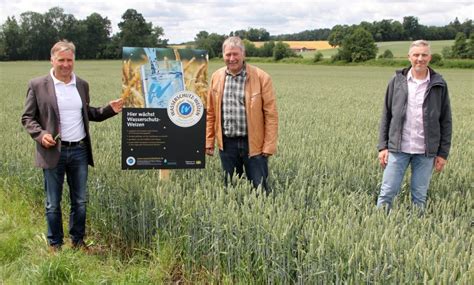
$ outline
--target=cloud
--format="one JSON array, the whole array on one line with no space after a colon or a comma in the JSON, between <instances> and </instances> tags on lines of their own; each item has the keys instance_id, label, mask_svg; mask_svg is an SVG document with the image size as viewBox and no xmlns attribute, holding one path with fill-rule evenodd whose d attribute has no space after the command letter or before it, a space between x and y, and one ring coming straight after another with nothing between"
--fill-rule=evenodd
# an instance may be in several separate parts
<instances>
[{"instance_id":1,"label":"cloud","mask_svg":"<svg viewBox=\"0 0 474 285\"><path fill-rule=\"evenodd\" d=\"M471 18L474 10L474 1L426 0L410 1L406 0L392 1L380 0L370 1L342 0L336 1L320 0L280 1L262 0L256 1L240 0L141 0L135 1L115 0L104 0L100 1L92 0L46 0L36 1L32 6L31 1L23 0L1 0L0 23L4 22L8 16L16 16L17 20L22 12L31 11L44 13L52 7L59 6L63 8L65 13L72 14L78 19L84 19L91 14L96 12L112 21L113 33L118 32L117 24L122 21L121 17L127 9L132 8L143 15L146 20L164 29L165 37L169 39L171 43L179 43L192 40L199 31L204 30L210 33L228 34L232 31L250 28L264 28L273 35L300 32L304 30L323 28L330 28L337 24L357 24L364 20L370 22L391 19L402 22L404 16L414 16L418 18L420 24L441 26L450 23L456 16L462 22L466 19Z\"/></svg>"}]
</instances>

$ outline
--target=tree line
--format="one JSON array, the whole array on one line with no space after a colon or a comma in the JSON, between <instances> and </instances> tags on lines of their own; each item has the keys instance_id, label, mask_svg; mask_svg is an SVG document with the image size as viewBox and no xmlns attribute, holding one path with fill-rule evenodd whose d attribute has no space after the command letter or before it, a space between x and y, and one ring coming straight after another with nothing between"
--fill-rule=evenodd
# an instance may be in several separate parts
<instances>
[{"instance_id":1,"label":"tree line","mask_svg":"<svg viewBox=\"0 0 474 285\"><path fill-rule=\"evenodd\" d=\"M332 57L331 61L361 62L376 58L378 52L378 48L371 33L362 27L358 27L349 33L348 33L337 42L338 52ZM436 62L439 64L443 58L448 59L474 59L474 33L470 33L470 37L467 41L465 34L462 32L458 32L455 38L454 44L451 47L447 46L443 48L442 52L443 56L439 54L432 54L432 63ZM385 50L378 58L390 59L393 58L393 54L390 50ZM322 59L322 55L320 52L315 54L314 62Z\"/></svg>"},{"instance_id":2,"label":"tree line","mask_svg":"<svg viewBox=\"0 0 474 285\"><path fill-rule=\"evenodd\" d=\"M420 24L417 17L411 16L405 16L401 22L391 19L384 19L380 21L369 22L363 21L356 25L337 25L330 29L326 28L309 30L291 34L271 35L263 28L258 29L252 28L231 32L229 36L238 36L253 41L308 41L327 40L332 41L334 47L339 45L339 42L346 33L350 33L361 27L370 33L376 42L395 41L409 41L423 38L427 40L453 40L457 34L463 32L468 38L474 28L472 20L466 19L462 24L457 17L451 22L444 26L428 26Z\"/></svg>"},{"instance_id":3,"label":"tree line","mask_svg":"<svg viewBox=\"0 0 474 285\"><path fill-rule=\"evenodd\" d=\"M78 59L116 59L121 58L121 51L123 46L158 47L168 47L168 40L163 38L164 34L163 28L146 21L142 14L133 9L127 9L122 16L122 20L118 25L119 31L112 35L111 21L98 13L93 13L82 20L78 20L71 14L66 14L62 8L55 7L42 14L35 12L23 12L17 20L14 16L8 18L0 27L0 60L40 60L49 59L50 48L58 39L67 39L73 41L76 45ZM244 39L248 56L271 57L278 59L295 55L283 41L297 41L328 40L331 45L343 47L344 41L356 44L363 44L367 37L374 41L388 41L420 39L435 40L451 40L460 37L463 33L465 41L471 36L473 28L472 20L465 20L462 24L457 18L447 25L441 27L421 25L415 16L405 16L401 22L390 19L370 23L364 21L357 25L337 25L330 29L322 29L306 30L298 33L277 35L273 36L263 28L251 28L233 31L226 35L201 31L196 35L193 42L187 43L188 47L207 49L210 58L221 56L222 52L222 44L227 36L239 36ZM469 57L466 48L461 48L461 52L455 51L446 52L445 57ZM258 41L267 42L262 46L258 48L252 43ZM368 56L359 54L356 58L364 59ZM371 51L369 58L375 52ZM468 47L470 42L465 42ZM362 36L362 40L356 37ZM340 52L341 58L344 53Z\"/></svg>"},{"instance_id":4,"label":"tree line","mask_svg":"<svg viewBox=\"0 0 474 285\"><path fill-rule=\"evenodd\" d=\"M39 60L50 59L50 47L60 39L66 39L74 42L76 46L76 56L80 59L112 59L121 58L121 51L123 46L138 46L167 47L167 39L163 39L164 32L161 27L153 26L151 22L147 22L142 14L133 9L128 9L122 16L122 21L118 24L120 31L111 36L111 21L97 13L93 13L83 20L78 20L71 14L65 14L63 9L59 7L53 7L43 14L35 12L26 12L21 14L18 20L13 16L8 18L0 27L0 60Z\"/></svg>"},{"instance_id":5,"label":"tree line","mask_svg":"<svg viewBox=\"0 0 474 285\"><path fill-rule=\"evenodd\" d=\"M446 47L443 51L443 58L474 58L473 21L468 19L462 23L457 19L442 27L420 25L416 16L405 16L402 23L390 20L375 21L371 23L364 21L357 25L337 25L330 29L322 29L308 30L298 33L272 36L264 29L253 29L233 31L229 34L243 37L247 55L257 57L272 57L276 60L287 57L297 56L284 41L298 41L327 40L331 46L338 47L338 52L331 60L336 61L359 62L375 58L379 50L374 42L395 41L410 41L418 39L435 40L455 40L453 47ZM210 57L218 56L221 52L221 45L227 35L211 34L205 31L200 31L196 37L194 43L196 47L208 50ZM258 48L254 45L254 41L265 41L264 45ZM322 60L322 54L316 52L315 61ZM385 51L382 57L390 58L391 51Z\"/></svg>"},{"instance_id":6,"label":"tree line","mask_svg":"<svg viewBox=\"0 0 474 285\"><path fill-rule=\"evenodd\" d=\"M371 23L364 21L357 25L337 25L333 27L327 39L332 46L339 46L344 37L354 32L357 28L362 28L370 33L375 41L379 42L392 41L411 41L419 39L432 40L452 40L460 32L469 37L474 28L472 20L466 20L461 24L457 17L453 22L441 27L421 25L416 17L412 16L405 16L402 23L389 19L385 19L381 21L375 21Z\"/></svg>"}]
</instances>

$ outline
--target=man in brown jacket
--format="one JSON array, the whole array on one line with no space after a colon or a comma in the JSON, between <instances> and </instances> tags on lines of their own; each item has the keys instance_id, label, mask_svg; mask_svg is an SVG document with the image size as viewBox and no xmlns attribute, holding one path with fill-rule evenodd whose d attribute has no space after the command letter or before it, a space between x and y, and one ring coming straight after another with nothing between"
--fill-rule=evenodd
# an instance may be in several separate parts
<instances>
[{"instance_id":1,"label":"man in brown jacket","mask_svg":"<svg viewBox=\"0 0 474 285\"><path fill-rule=\"evenodd\" d=\"M223 56L226 66L218 70L212 75L207 101L206 153L212 156L214 152L214 146L216 139L224 174L224 181L226 185L236 171L239 177L243 174L244 168L247 178L252 181L255 188L261 185L268 193L269 189L267 184L268 172L268 158L277 151L278 115L276 105L276 99L271 78L266 72L254 66L245 63L245 49L240 37L228 37L223 44Z\"/></svg>"},{"instance_id":2,"label":"man in brown jacket","mask_svg":"<svg viewBox=\"0 0 474 285\"><path fill-rule=\"evenodd\" d=\"M69 232L74 248L85 248L84 239L85 233L88 165L93 166L91 143L89 132L89 121L102 121L115 115L122 111L122 100L118 99L110 102L108 106L101 108L96 108L89 105L89 84L73 73L75 58L75 47L73 43L65 41L60 41L51 48L51 60L52 68L49 74L44 76L33 79L29 82L24 112L21 119L23 125L32 138L36 141L36 166L43 168L46 202L46 215L48 228L47 237L51 250L55 251L60 249L63 243L63 234L61 204L63 184L65 174L69 185L71 209L69 225Z\"/></svg>"}]
</instances>

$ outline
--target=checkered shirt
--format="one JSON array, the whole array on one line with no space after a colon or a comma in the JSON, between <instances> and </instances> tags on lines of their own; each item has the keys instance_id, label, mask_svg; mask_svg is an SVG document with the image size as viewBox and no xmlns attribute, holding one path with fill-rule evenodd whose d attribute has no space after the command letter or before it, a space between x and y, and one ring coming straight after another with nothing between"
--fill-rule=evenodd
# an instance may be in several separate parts
<instances>
[{"instance_id":1,"label":"checkered shirt","mask_svg":"<svg viewBox=\"0 0 474 285\"><path fill-rule=\"evenodd\" d=\"M226 137L240 137L247 136L247 127L245 107L245 86L246 76L245 65L240 73L234 76L227 71L226 72L225 84L222 104L223 126L223 132Z\"/></svg>"}]
</instances>

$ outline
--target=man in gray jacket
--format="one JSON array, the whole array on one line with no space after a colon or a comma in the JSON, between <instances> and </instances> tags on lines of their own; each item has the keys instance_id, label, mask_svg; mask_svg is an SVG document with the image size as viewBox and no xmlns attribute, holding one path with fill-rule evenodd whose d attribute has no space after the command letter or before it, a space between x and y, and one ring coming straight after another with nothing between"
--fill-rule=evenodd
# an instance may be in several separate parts
<instances>
[{"instance_id":1,"label":"man in gray jacket","mask_svg":"<svg viewBox=\"0 0 474 285\"><path fill-rule=\"evenodd\" d=\"M442 171L447 161L451 144L452 124L450 104L447 85L442 76L427 66L431 59L430 45L427 41L419 40L412 42L408 56L412 67L397 71L389 83L387 88L380 127L378 148L379 152L378 158L381 165L384 169L383 180L377 203L377 207L391 208L394 196L399 192L406 169L410 163L412 172L410 185L413 204L423 209L425 205L427 193L432 174L433 166L437 172Z\"/></svg>"},{"instance_id":2,"label":"man in gray jacket","mask_svg":"<svg viewBox=\"0 0 474 285\"><path fill-rule=\"evenodd\" d=\"M63 231L61 205L64 177L66 174L69 187L71 210L69 224L69 232L74 248L87 248L83 240L85 233L88 165L93 165L91 142L89 131L89 121L101 121L109 118L122 111L122 99L111 101L106 107L98 108L90 106L89 87L88 83L78 77L73 73L75 58L75 47L73 43L65 41L60 41L51 48L51 60L52 68L47 75L33 79L29 82L24 112L21 119L23 125L32 138L36 141L36 166L43 168L45 193L46 197L46 216L48 227L47 238L52 251L59 250L63 243Z\"/></svg>"}]
</instances>

